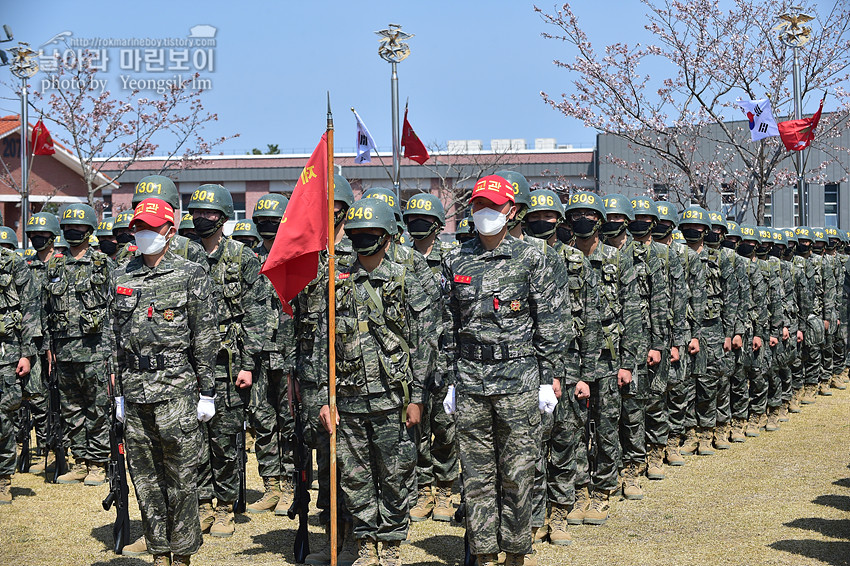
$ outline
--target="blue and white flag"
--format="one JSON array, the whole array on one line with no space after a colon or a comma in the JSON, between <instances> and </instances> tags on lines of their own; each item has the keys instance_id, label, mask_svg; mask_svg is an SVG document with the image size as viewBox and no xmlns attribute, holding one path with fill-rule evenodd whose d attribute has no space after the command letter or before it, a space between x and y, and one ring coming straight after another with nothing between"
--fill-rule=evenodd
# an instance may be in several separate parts
<instances>
[{"instance_id":1,"label":"blue and white flag","mask_svg":"<svg viewBox=\"0 0 850 566\"><path fill-rule=\"evenodd\" d=\"M779 136L779 131L775 120L772 113L771 104L769 99L750 100L739 100L735 101L741 108L743 113L747 116L752 141L757 141L767 137Z\"/></svg>"},{"instance_id":2,"label":"blue and white flag","mask_svg":"<svg viewBox=\"0 0 850 566\"><path fill-rule=\"evenodd\" d=\"M356 164L371 163L371 157L370 150L377 150L376 145L366 126L356 111L353 111L356 119L356 143L357 151L355 161Z\"/></svg>"}]
</instances>

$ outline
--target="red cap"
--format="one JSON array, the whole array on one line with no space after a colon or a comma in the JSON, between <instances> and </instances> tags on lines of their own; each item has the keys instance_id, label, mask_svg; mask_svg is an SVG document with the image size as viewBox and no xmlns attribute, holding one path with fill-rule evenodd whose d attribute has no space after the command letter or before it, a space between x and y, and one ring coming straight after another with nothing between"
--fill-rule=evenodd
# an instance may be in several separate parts
<instances>
[{"instance_id":1,"label":"red cap","mask_svg":"<svg viewBox=\"0 0 850 566\"><path fill-rule=\"evenodd\" d=\"M128 227L133 228L136 222L143 222L153 227L159 227L168 222L174 225L174 212L171 206L163 200L155 198L147 198L140 202L135 209L133 218Z\"/></svg>"},{"instance_id":2,"label":"red cap","mask_svg":"<svg viewBox=\"0 0 850 566\"><path fill-rule=\"evenodd\" d=\"M473 190L470 201L478 197L486 198L488 200L497 205L502 205L507 202L515 202L514 191L512 185L502 177L497 175L488 175L478 180Z\"/></svg>"}]
</instances>

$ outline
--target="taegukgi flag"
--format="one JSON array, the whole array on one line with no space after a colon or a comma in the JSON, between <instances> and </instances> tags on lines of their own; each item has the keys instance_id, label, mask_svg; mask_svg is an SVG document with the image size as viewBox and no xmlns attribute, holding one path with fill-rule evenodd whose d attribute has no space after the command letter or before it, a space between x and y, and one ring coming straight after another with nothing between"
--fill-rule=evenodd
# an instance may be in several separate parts
<instances>
[{"instance_id":1,"label":"taegukgi flag","mask_svg":"<svg viewBox=\"0 0 850 566\"><path fill-rule=\"evenodd\" d=\"M771 104L769 99L760 99L758 100L739 100L735 102L741 107L743 112L747 117L752 141L757 141L765 138L779 135L779 131L775 120L772 113Z\"/></svg>"},{"instance_id":2,"label":"taegukgi flag","mask_svg":"<svg viewBox=\"0 0 850 566\"><path fill-rule=\"evenodd\" d=\"M353 111L356 119L357 154L354 162L358 164L367 163L371 163L371 157L370 150L373 149L377 150L376 145L366 126L356 111Z\"/></svg>"}]
</instances>

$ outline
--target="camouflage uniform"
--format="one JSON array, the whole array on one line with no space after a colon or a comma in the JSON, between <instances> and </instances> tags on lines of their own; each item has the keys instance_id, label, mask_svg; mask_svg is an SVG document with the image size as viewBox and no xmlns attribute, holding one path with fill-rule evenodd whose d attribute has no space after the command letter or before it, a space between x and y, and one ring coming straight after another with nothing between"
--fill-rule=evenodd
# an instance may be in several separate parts
<instances>
[{"instance_id":1,"label":"camouflage uniform","mask_svg":"<svg viewBox=\"0 0 850 566\"><path fill-rule=\"evenodd\" d=\"M125 400L125 442L129 467L141 511L144 534L148 550L155 554L187 555L196 553L202 542L198 512L197 469L201 437L196 410L199 392L210 397L214 390L214 364L220 346L212 282L201 266L183 259L169 249L155 268L148 267L141 256L136 256L116 271L112 296L116 343L116 381L118 392Z\"/></svg>"},{"instance_id":2,"label":"camouflage uniform","mask_svg":"<svg viewBox=\"0 0 850 566\"><path fill-rule=\"evenodd\" d=\"M764 397L764 403L760 402L756 408L758 414L774 413L781 404L781 381L779 370L786 356L783 329L788 327L784 305L786 301L779 257L767 256L769 249L758 254L764 276L768 286L769 338L776 338L779 342L774 346L770 346L769 342L766 344L770 358L765 374L767 387ZM759 228L759 233L763 240L762 251L766 247L766 243L774 241L771 229Z\"/></svg>"},{"instance_id":3,"label":"camouflage uniform","mask_svg":"<svg viewBox=\"0 0 850 566\"><path fill-rule=\"evenodd\" d=\"M46 298L46 270L47 264L35 254L26 260L32 276L36 306L38 310L38 324L41 330L39 336L35 337L33 343L36 353L32 358L32 364L30 376L27 380L28 390L24 394L30 398L30 406L38 449L46 454L48 399L47 394L48 376L48 368L47 353L49 349L49 325L43 305Z\"/></svg>"},{"instance_id":4,"label":"camouflage uniform","mask_svg":"<svg viewBox=\"0 0 850 566\"><path fill-rule=\"evenodd\" d=\"M836 258L824 251L817 255L821 258L824 299L824 319L830 323L825 335L825 339L821 346L821 374L819 380L822 390L826 390L832 375L833 361L834 338L838 328L838 299L837 287ZM822 233L822 229L815 229L817 233Z\"/></svg>"},{"instance_id":5,"label":"camouflage uniform","mask_svg":"<svg viewBox=\"0 0 850 566\"><path fill-rule=\"evenodd\" d=\"M559 376L563 333L561 305L566 300L544 255L533 246L507 234L495 249L486 251L479 238L467 242L445 259L444 274L449 290L448 306L453 328L446 334L448 362L455 372L451 377L457 388L457 433L467 510L466 522L471 551L478 555L496 553L501 549L510 554L528 554L531 550L531 498L537 443L533 435L540 422L537 389Z\"/></svg>"},{"instance_id":6,"label":"camouflage uniform","mask_svg":"<svg viewBox=\"0 0 850 566\"><path fill-rule=\"evenodd\" d=\"M184 236L175 234L169 243L169 248L171 252L178 256L198 264L207 269L206 255L202 246ZM114 258L117 266L122 266L133 258L138 256L138 247L134 244L122 245Z\"/></svg>"},{"instance_id":7,"label":"camouflage uniform","mask_svg":"<svg viewBox=\"0 0 850 566\"><path fill-rule=\"evenodd\" d=\"M799 356L792 362L792 389L800 396L804 387L817 385L821 366L819 344L813 341L809 326L810 321L816 324L824 319L823 290L823 283L820 267L820 257L812 253L808 258L803 256L798 242L798 252L792 261L798 272L798 277L795 288L798 308L798 326L804 333L804 340L800 348ZM810 228L800 227L797 233L798 239L811 239ZM806 230L805 234L799 230Z\"/></svg>"}]
</instances>

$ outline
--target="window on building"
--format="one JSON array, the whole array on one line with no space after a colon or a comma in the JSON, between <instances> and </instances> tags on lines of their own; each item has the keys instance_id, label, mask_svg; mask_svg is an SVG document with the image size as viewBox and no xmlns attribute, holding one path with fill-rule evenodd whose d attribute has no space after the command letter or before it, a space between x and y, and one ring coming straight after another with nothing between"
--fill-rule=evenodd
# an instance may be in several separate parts
<instances>
[{"instance_id":1,"label":"window on building","mask_svg":"<svg viewBox=\"0 0 850 566\"><path fill-rule=\"evenodd\" d=\"M764 215L764 226L772 226L772 194L765 194Z\"/></svg>"},{"instance_id":2,"label":"window on building","mask_svg":"<svg viewBox=\"0 0 850 566\"><path fill-rule=\"evenodd\" d=\"M839 227L839 220L838 216L839 204L839 183L829 183L824 186L824 227Z\"/></svg>"},{"instance_id":3,"label":"window on building","mask_svg":"<svg viewBox=\"0 0 850 566\"><path fill-rule=\"evenodd\" d=\"M721 211L725 218L735 218L737 215L736 192L733 184L727 183L721 183Z\"/></svg>"},{"instance_id":4,"label":"window on building","mask_svg":"<svg viewBox=\"0 0 850 566\"><path fill-rule=\"evenodd\" d=\"M667 201L669 196L669 185L657 183L653 184L653 188L654 200L663 201Z\"/></svg>"},{"instance_id":5,"label":"window on building","mask_svg":"<svg viewBox=\"0 0 850 566\"><path fill-rule=\"evenodd\" d=\"M799 196L795 186L793 194L793 206L794 210L793 212L795 221L795 225L799 226L802 225L800 218Z\"/></svg>"}]
</instances>

